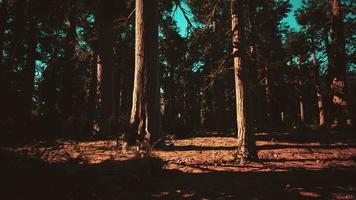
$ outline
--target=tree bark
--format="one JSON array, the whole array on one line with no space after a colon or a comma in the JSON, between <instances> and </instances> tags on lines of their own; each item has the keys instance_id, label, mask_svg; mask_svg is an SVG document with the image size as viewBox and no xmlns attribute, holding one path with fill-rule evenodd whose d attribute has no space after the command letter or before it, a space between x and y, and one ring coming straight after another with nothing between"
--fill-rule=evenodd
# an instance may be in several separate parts
<instances>
[{"instance_id":1,"label":"tree bark","mask_svg":"<svg viewBox=\"0 0 356 200\"><path fill-rule=\"evenodd\" d=\"M243 22L241 5L241 1L235 0L231 0L231 19L233 38L234 71L235 75L236 108L237 120L237 135L239 143L239 156L242 162L257 158L257 153L255 145L255 139L253 130L251 122L250 98L250 93L248 85L248 71L246 67L244 61L245 55L244 41Z\"/></svg>"},{"instance_id":2,"label":"tree bark","mask_svg":"<svg viewBox=\"0 0 356 200\"><path fill-rule=\"evenodd\" d=\"M331 0L332 6L331 28L332 48L332 56L333 58L331 62L332 73L332 81L331 85L333 96L332 100L340 112L338 116L337 123L338 126L348 125L352 124L351 120L351 116L349 108L350 104L348 97L348 86L346 72L346 62L345 45L344 28L342 18L342 14L340 8L341 5L340 0Z\"/></svg>"},{"instance_id":3,"label":"tree bark","mask_svg":"<svg viewBox=\"0 0 356 200\"><path fill-rule=\"evenodd\" d=\"M135 69L133 95L131 117L130 121L131 129L127 139L129 146L138 142L145 145L153 145L162 138L161 125L160 100L159 87L159 77L158 54L158 0L136 0L136 32L135 39L136 43L135 54Z\"/></svg>"}]
</instances>

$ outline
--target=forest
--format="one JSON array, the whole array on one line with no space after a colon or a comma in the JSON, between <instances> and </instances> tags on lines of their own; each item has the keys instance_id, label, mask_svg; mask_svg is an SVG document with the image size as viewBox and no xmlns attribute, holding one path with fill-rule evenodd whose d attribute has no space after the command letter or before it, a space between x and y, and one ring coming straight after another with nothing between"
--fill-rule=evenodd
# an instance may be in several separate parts
<instances>
[{"instance_id":1,"label":"forest","mask_svg":"<svg viewBox=\"0 0 356 200\"><path fill-rule=\"evenodd\" d=\"M356 2L352 0L109 0L0 0L0 82L1 98L0 109L0 199L221 199L356 199Z\"/></svg>"}]
</instances>

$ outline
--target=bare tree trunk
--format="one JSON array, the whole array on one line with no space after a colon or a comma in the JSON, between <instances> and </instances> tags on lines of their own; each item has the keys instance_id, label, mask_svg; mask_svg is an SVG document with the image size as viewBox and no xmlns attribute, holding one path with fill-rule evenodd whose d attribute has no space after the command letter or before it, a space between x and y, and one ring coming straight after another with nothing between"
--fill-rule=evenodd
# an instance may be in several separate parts
<instances>
[{"instance_id":1,"label":"bare tree trunk","mask_svg":"<svg viewBox=\"0 0 356 200\"><path fill-rule=\"evenodd\" d=\"M131 145L139 142L146 146L154 144L162 137L161 124L160 102L159 85L158 47L158 0L136 0L136 27L135 72L133 94L131 117L130 122L131 130L127 138L128 144Z\"/></svg>"},{"instance_id":2,"label":"bare tree trunk","mask_svg":"<svg viewBox=\"0 0 356 200\"><path fill-rule=\"evenodd\" d=\"M340 111L340 114L337 121L339 127L345 124L350 125L352 124L351 120L350 107L349 109L350 103L348 97L348 86L346 74L345 47L344 29L343 25L342 16L340 8L341 5L340 0L331 0L332 4L331 32L332 44L332 53L333 58L331 64L332 71L333 73L333 77L331 86L333 94L332 101Z\"/></svg>"},{"instance_id":3,"label":"bare tree trunk","mask_svg":"<svg viewBox=\"0 0 356 200\"><path fill-rule=\"evenodd\" d=\"M301 64L301 56L302 55L298 54L298 66L299 76L298 80L299 92L298 99L299 97L299 109L300 113L299 111L300 122L303 123L305 122L304 107L303 97L302 93L303 89L302 86L303 86L302 82L302 78L301 75L302 77Z\"/></svg>"},{"instance_id":4,"label":"bare tree trunk","mask_svg":"<svg viewBox=\"0 0 356 200\"><path fill-rule=\"evenodd\" d=\"M314 67L315 73L314 71L315 81L315 87L317 100L319 116L319 125L322 127L324 127L326 123L325 120L325 111L324 98L321 90L320 79L319 75L320 71L319 66L317 62L315 49L314 49L312 54L313 58L313 60L312 62Z\"/></svg>"},{"instance_id":5,"label":"bare tree trunk","mask_svg":"<svg viewBox=\"0 0 356 200\"><path fill-rule=\"evenodd\" d=\"M257 153L255 143L255 139L253 130L251 122L251 118L250 93L248 85L248 71L245 65L244 60L245 49L244 46L244 41L243 22L241 4L238 0L231 0L231 15L233 39L234 70L235 76L236 103L237 125L237 133L239 144L239 157L241 158L241 162L245 162L249 160L257 158Z\"/></svg>"}]
</instances>

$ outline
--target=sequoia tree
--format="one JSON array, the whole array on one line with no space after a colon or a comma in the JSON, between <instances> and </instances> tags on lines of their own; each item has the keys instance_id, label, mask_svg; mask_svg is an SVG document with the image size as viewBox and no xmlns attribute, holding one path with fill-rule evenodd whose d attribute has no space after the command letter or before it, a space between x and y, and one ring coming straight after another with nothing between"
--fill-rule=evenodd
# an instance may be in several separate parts
<instances>
[{"instance_id":1,"label":"sequoia tree","mask_svg":"<svg viewBox=\"0 0 356 200\"><path fill-rule=\"evenodd\" d=\"M136 0L136 16L135 27L136 31L135 40L135 70L131 117L130 120L130 130L127 139L128 144L132 145L136 143L140 143L146 146L150 144L152 145L160 139L162 133L161 128L160 98L159 89L159 78L158 55L158 0Z\"/></svg>"}]
</instances>

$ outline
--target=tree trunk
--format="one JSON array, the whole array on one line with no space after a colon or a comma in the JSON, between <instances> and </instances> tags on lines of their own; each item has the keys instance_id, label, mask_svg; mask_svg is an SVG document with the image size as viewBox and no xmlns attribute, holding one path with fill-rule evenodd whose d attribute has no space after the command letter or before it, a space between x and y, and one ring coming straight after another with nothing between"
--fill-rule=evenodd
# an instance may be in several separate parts
<instances>
[{"instance_id":1,"label":"tree trunk","mask_svg":"<svg viewBox=\"0 0 356 200\"><path fill-rule=\"evenodd\" d=\"M234 71L235 75L236 104L237 124L237 135L239 143L239 157L241 158L241 162L257 158L257 153L255 143L255 139L253 130L251 122L251 108L249 99L250 95L248 84L248 75L246 66L244 64L244 56L245 52L244 45L244 40L242 11L241 6L242 6L241 1L235 0L231 0L231 19L233 38Z\"/></svg>"},{"instance_id":2,"label":"tree trunk","mask_svg":"<svg viewBox=\"0 0 356 200\"><path fill-rule=\"evenodd\" d=\"M100 58L100 56L95 52L92 59L93 59L91 79L90 93L89 98L89 113L91 122L90 124L89 131L93 134L91 135L96 136L102 133L103 117L102 118L103 113L102 108L102 96L101 92L102 82L102 66Z\"/></svg>"},{"instance_id":3,"label":"tree trunk","mask_svg":"<svg viewBox=\"0 0 356 200\"><path fill-rule=\"evenodd\" d=\"M261 118L261 104L258 89L258 84L259 86L258 79L257 61L256 56L256 29L255 25L256 15L255 17L256 11L256 4L255 0L250 0L249 3L249 13L248 17L249 25L249 33L250 37L249 42L249 60L251 79L252 77L253 90L252 95L253 93L253 103L255 106L255 112L253 112L253 117L255 126L258 127L260 126Z\"/></svg>"},{"instance_id":4,"label":"tree trunk","mask_svg":"<svg viewBox=\"0 0 356 200\"><path fill-rule=\"evenodd\" d=\"M302 55L298 54L298 68L299 76L298 81L299 93L298 97L299 101L299 119L301 123L303 123L305 122L304 107L303 97L302 93L303 89L302 79L301 62L301 56Z\"/></svg>"},{"instance_id":5,"label":"tree trunk","mask_svg":"<svg viewBox=\"0 0 356 200\"><path fill-rule=\"evenodd\" d=\"M161 127L160 98L159 89L159 78L158 53L158 0L136 0L136 32L135 39L136 43L135 56L135 70L133 94L131 117L130 122L131 130L127 138L128 144L131 145L137 142L148 146L149 144L153 145L160 140L162 136Z\"/></svg>"},{"instance_id":6,"label":"tree trunk","mask_svg":"<svg viewBox=\"0 0 356 200\"><path fill-rule=\"evenodd\" d=\"M315 87L317 100L319 117L319 126L323 127L326 125L325 118L325 111L324 98L321 89L320 79L319 75L320 71L319 66L316 59L316 53L314 48L312 55L313 57L313 61L312 61L314 69L315 83Z\"/></svg>"},{"instance_id":7,"label":"tree trunk","mask_svg":"<svg viewBox=\"0 0 356 200\"><path fill-rule=\"evenodd\" d=\"M348 86L346 74L346 66L345 43L344 30L341 11L340 8L340 0L332 0L332 7L331 28L332 48L333 58L331 63L332 73L332 82L331 86L333 95L332 101L336 106L340 114L338 115L337 124L338 126L342 126L346 124L351 126L351 117L349 107L350 106L348 96Z\"/></svg>"},{"instance_id":8,"label":"tree trunk","mask_svg":"<svg viewBox=\"0 0 356 200\"><path fill-rule=\"evenodd\" d=\"M265 127L270 127L271 125L271 121L270 123L272 112L272 108L271 110L272 105L271 100L271 92L269 72L267 61L264 61L264 68L265 76L264 80L265 92L265 97L264 114L265 114L264 119L265 121L263 125Z\"/></svg>"},{"instance_id":9,"label":"tree trunk","mask_svg":"<svg viewBox=\"0 0 356 200\"><path fill-rule=\"evenodd\" d=\"M102 85L101 89L103 105L104 115L105 120L109 120L115 113L116 106L115 95L115 86L114 88L115 82L114 63L113 40L113 13L110 12L112 6L110 3L104 0L100 0L100 7L97 13L97 25L99 38L98 39L98 53L101 61L100 62L102 66Z\"/></svg>"}]
</instances>

